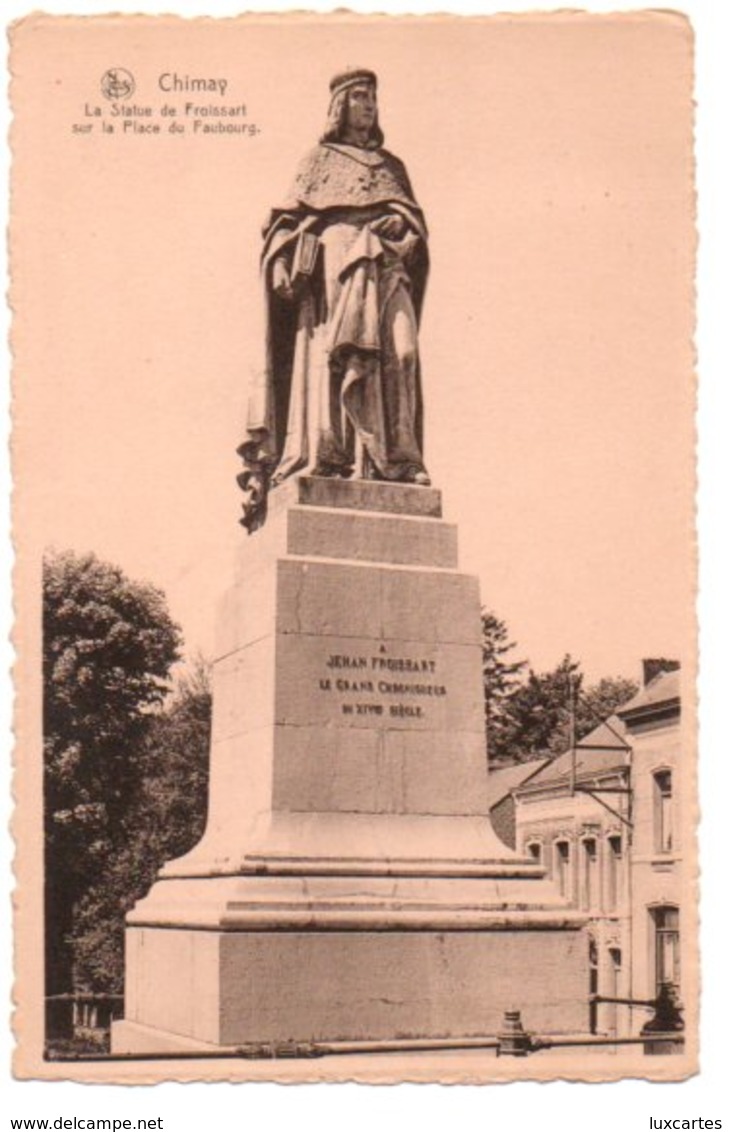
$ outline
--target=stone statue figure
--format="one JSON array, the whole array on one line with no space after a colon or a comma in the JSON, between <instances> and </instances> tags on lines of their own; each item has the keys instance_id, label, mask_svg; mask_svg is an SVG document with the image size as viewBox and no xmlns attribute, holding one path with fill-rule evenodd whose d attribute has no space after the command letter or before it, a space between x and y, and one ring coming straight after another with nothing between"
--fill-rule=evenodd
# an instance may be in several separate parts
<instances>
[{"instance_id":1,"label":"stone statue figure","mask_svg":"<svg viewBox=\"0 0 733 1132\"><path fill-rule=\"evenodd\" d=\"M243 523L251 532L263 523L268 490L295 473L346 478L357 477L422 485L430 484L422 453L422 402L417 333L428 270L426 225L402 162L383 147L383 135L378 122L375 73L359 68L334 77L327 126L320 143L302 161L287 199L272 212L265 227L262 267L266 306L266 360L251 390L245 442L238 448L246 469L237 479L246 496Z\"/></svg>"}]
</instances>

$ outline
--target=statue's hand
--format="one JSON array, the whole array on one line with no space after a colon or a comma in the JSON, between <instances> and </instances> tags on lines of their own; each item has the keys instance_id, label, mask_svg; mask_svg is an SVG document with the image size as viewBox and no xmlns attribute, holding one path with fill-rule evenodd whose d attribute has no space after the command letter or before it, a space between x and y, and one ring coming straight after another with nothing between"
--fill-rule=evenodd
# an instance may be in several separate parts
<instances>
[{"instance_id":1,"label":"statue's hand","mask_svg":"<svg viewBox=\"0 0 733 1132\"><path fill-rule=\"evenodd\" d=\"M275 260L272 270L272 289L281 299L290 300L294 299L294 294L288 269L284 259L280 258Z\"/></svg>"},{"instance_id":2,"label":"statue's hand","mask_svg":"<svg viewBox=\"0 0 733 1132\"><path fill-rule=\"evenodd\" d=\"M375 222L373 227L375 232L380 236L390 240L401 240L406 233L408 226L406 221L401 215L395 214L391 214Z\"/></svg>"}]
</instances>

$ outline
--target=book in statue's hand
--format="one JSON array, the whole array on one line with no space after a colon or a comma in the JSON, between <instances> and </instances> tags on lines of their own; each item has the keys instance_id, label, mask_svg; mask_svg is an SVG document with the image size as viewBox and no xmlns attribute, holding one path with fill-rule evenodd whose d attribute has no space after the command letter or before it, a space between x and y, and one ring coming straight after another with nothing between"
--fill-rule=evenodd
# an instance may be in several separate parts
<instances>
[{"instance_id":1,"label":"book in statue's hand","mask_svg":"<svg viewBox=\"0 0 733 1132\"><path fill-rule=\"evenodd\" d=\"M305 231L300 234L296 244L291 271L291 279L293 283L300 276L311 277L315 269L320 243L317 236L311 232Z\"/></svg>"}]
</instances>

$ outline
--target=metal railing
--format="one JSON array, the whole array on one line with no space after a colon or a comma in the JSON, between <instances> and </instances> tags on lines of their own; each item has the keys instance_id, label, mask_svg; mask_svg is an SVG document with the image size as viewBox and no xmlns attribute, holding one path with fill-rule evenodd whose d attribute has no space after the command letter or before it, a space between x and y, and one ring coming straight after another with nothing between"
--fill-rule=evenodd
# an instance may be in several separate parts
<instances>
[{"instance_id":1,"label":"metal railing","mask_svg":"<svg viewBox=\"0 0 733 1132\"><path fill-rule=\"evenodd\" d=\"M670 1014L668 994L660 992L656 1000L634 1000L595 995L591 997L597 1001L635 1005L654 1010L654 1016L637 1036L622 1037L590 1034L564 1035L538 1035L525 1031L519 1009L505 1011L502 1028L498 1034L460 1038L446 1038L285 1042L256 1042L220 1050L191 1050L171 1052L111 1053L77 1052L71 1051L54 1055L53 1060L75 1062L89 1061L140 1062L160 1061L309 1059L353 1054L404 1053L493 1050L497 1057L525 1057L543 1050L558 1048L574 1048L590 1050L599 1047L642 1046L644 1054L673 1054L682 1050L684 1043L680 1005L674 1002L675 1018ZM120 996L99 996L116 999Z\"/></svg>"}]
</instances>

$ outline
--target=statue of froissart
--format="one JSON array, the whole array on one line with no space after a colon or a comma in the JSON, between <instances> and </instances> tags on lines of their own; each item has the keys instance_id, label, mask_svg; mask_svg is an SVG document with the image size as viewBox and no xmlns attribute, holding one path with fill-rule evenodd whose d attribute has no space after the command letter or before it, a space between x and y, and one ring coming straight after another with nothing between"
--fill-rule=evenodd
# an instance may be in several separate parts
<instances>
[{"instance_id":1,"label":"statue of froissart","mask_svg":"<svg viewBox=\"0 0 733 1132\"><path fill-rule=\"evenodd\" d=\"M422 402L417 333L428 270L426 225L402 162L384 148L377 112L377 77L370 71L358 68L333 78L327 126L320 143L302 161L286 201L272 212L265 227L262 267L266 306L266 359L250 391L246 439L238 450L246 466L238 481L246 494L243 523L251 532L263 523L268 490L297 472L320 476L357 477L425 485L430 483L422 455Z\"/></svg>"}]
</instances>

